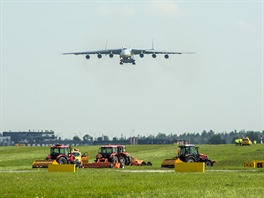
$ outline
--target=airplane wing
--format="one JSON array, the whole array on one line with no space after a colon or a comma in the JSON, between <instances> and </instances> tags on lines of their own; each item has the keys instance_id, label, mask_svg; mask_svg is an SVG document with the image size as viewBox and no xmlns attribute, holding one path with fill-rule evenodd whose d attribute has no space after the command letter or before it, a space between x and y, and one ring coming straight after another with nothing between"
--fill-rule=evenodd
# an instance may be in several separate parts
<instances>
[{"instance_id":1,"label":"airplane wing","mask_svg":"<svg viewBox=\"0 0 264 198\"><path fill-rule=\"evenodd\" d=\"M151 50L147 50L146 49L145 54L193 54L193 52L177 52L163 51Z\"/></svg>"},{"instance_id":2,"label":"airplane wing","mask_svg":"<svg viewBox=\"0 0 264 198\"><path fill-rule=\"evenodd\" d=\"M177 52L163 51L159 51L151 49L132 49L132 53L135 55L144 54L194 54L194 52Z\"/></svg>"},{"instance_id":3,"label":"airplane wing","mask_svg":"<svg viewBox=\"0 0 264 198\"><path fill-rule=\"evenodd\" d=\"M64 55L72 54L77 55L81 55L96 54L118 54L118 56L121 52L122 50L121 48L119 49L110 49L102 50L90 51L80 52L76 52L62 53Z\"/></svg>"}]
</instances>

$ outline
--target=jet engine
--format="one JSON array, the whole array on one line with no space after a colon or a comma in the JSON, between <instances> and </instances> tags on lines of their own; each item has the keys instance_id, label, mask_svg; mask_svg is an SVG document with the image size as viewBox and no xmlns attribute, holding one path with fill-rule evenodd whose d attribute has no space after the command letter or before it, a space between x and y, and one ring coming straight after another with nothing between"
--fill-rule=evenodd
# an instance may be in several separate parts
<instances>
[{"instance_id":1,"label":"jet engine","mask_svg":"<svg viewBox=\"0 0 264 198\"><path fill-rule=\"evenodd\" d=\"M90 59L90 55L88 53L86 56L86 59Z\"/></svg>"},{"instance_id":2,"label":"jet engine","mask_svg":"<svg viewBox=\"0 0 264 198\"><path fill-rule=\"evenodd\" d=\"M170 57L168 56L170 55L166 54L163 56L167 59Z\"/></svg>"},{"instance_id":3,"label":"jet engine","mask_svg":"<svg viewBox=\"0 0 264 198\"><path fill-rule=\"evenodd\" d=\"M155 58L156 58L156 54L152 54L152 57Z\"/></svg>"},{"instance_id":4,"label":"jet engine","mask_svg":"<svg viewBox=\"0 0 264 198\"><path fill-rule=\"evenodd\" d=\"M113 58L114 54L113 56L113 53L110 53L109 56L111 58Z\"/></svg>"},{"instance_id":5,"label":"jet engine","mask_svg":"<svg viewBox=\"0 0 264 198\"><path fill-rule=\"evenodd\" d=\"M141 52L139 56L142 58L144 57L144 54Z\"/></svg>"},{"instance_id":6,"label":"jet engine","mask_svg":"<svg viewBox=\"0 0 264 198\"><path fill-rule=\"evenodd\" d=\"M99 59L103 57L101 56L103 55L99 54L97 56Z\"/></svg>"}]
</instances>

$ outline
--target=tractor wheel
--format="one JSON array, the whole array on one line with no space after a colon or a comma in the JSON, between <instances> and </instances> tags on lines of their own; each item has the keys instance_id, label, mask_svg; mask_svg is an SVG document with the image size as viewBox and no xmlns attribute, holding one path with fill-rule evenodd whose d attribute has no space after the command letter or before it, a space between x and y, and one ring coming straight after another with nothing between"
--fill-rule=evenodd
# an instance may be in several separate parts
<instances>
[{"instance_id":1,"label":"tractor wheel","mask_svg":"<svg viewBox=\"0 0 264 198\"><path fill-rule=\"evenodd\" d=\"M195 162L195 159L191 157L189 157L184 160L187 162Z\"/></svg>"},{"instance_id":2,"label":"tractor wheel","mask_svg":"<svg viewBox=\"0 0 264 198\"><path fill-rule=\"evenodd\" d=\"M212 161L208 160L205 161L205 166L213 166L213 165Z\"/></svg>"},{"instance_id":3,"label":"tractor wheel","mask_svg":"<svg viewBox=\"0 0 264 198\"><path fill-rule=\"evenodd\" d=\"M118 158L116 156L112 156L112 163L114 164L118 163Z\"/></svg>"},{"instance_id":4,"label":"tractor wheel","mask_svg":"<svg viewBox=\"0 0 264 198\"><path fill-rule=\"evenodd\" d=\"M152 163L151 162L147 162L147 166L152 166Z\"/></svg>"},{"instance_id":5,"label":"tractor wheel","mask_svg":"<svg viewBox=\"0 0 264 198\"><path fill-rule=\"evenodd\" d=\"M130 165L131 161L131 157L123 154L121 154L121 158L123 158L125 163L125 165Z\"/></svg>"},{"instance_id":6,"label":"tractor wheel","mask_svg":"<svg viewBox=\"0 0 264 198\"><path fill-rule=\"evenodd\" d=\"M122 157L120 157L119 160L120 164L120 168L124 168L126 164L126 162L124 158Z\"/></svg>"},{"instance_id":7,"label":"tractor wheel","mask_svg":"<svg viewBox=\"0 0 264 198\"><path fill-rule=\"evenodd\" d=\"M131 157L129 156L125 156L124 160L125 158L125 165L130 165L131 161Z\"/></svg>"},{"instance_id":8,"label":"tractor wheel","mask_svg":"<svg viewBox=\"0 0 264 198\"><path fill-rule=\"evenodd\" d=\"M58 160L58 164L67 164L68 161L67 160L65 157L60 157Z\"/></svg>"}]
</instances>

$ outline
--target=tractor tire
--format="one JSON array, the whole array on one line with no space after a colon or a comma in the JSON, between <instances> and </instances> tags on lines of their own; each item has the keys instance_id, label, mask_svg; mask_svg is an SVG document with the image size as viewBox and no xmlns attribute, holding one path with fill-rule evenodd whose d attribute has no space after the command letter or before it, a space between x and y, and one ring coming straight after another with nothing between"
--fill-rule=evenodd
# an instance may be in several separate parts
<instances>
[{"instance_id":1,"label":"tractor tire","mask_svg":"<svg viewBox=\"0 0 264 198\"><path fill-rule=\"evenodd\" d=\"M152 163L151 162L147 162L147 166L152 166Z\"/></svg>"},{"instance_id":2,"label":"tractor tire","mask_svg":"<svg viewBox=\"0 0 264 198\"><path fill-rule=\"evenodd\" d=\"M125 156L124 161L125 159L125 165L130 165L131 163L131 157L129 156Z\"/></svg>"},{"instance_id":3,"label":"tractor tire","mask_svg":"<svg viewBox=\"0 0 264 198\"><path fill-rule=\"evenodd\" d=\"M77 161L77 162L72 163L75 164L76 168L82 168L82 167L81 163Z\"/></svg>"},{"instance_id":4,"label":"tractor tire","mask_svg":"<svg viewBox=\"0 0 264 198\"><path fill-rule=\"evenodd\" d=\"M121 154L121 158L123 158L125 162L125 165L130 165L131 163L131 157L128 155Z\"/></svg>"},{"instance_id":5,"label":"tractor tire","mask_svg":"<svg viewBox=\"0 0 264 198\"><path fill-rule=\"evenodd\" d=\"M119 158L120 168L123 168L123 170L126 164L126 162L124 158L122 157Z\"/></svg>"},{"instance_id":6,"label":"tractor tire","mask_svg":"<svg viewBox=\"0 0 264 198\"><path fill-rule=\"evenodd\" d=\"M57 160L58 164L67 164L68 162L66 158L65 157L61 157Z\"/></svg>"},{"instance_id":7,"label":"tractor tire","mask_svg":"<svg viewBox=\"0 0 264 198\"><path fill-rule=\"evenodd\" d=\"M196 162L194 158L193 157L189 157L185 159L185 162Z\"/></svg>"},{"instance_id":8,"label":"tractor tire","mask_svg":"<svg viewBox=\"0 0 264 198\"><path fill-rule=\"evenodd\" d=\"M112 163L114 164L118 163L118 158L116 156L112 156Z\"/></svg>"},{"instance_id":9,"label":"tractor tire","mask_svg":"<svg viewBox=\"0 0 264 198\"><path fill-rule=\"evenodd\" d=\"M212 166L213 166L213 165L212 161L208 160L205 161L205 166L209 166L207 167Z\"/></svg>"}]
</instances>

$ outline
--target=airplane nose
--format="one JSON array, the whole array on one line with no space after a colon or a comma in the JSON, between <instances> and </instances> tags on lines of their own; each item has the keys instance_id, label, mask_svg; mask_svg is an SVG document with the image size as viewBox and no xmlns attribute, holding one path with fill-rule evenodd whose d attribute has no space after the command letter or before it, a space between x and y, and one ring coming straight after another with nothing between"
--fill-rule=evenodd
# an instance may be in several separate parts
<instances>
[{"instance_id":1,"label":"airplane nose","mask_svg":"<svg viewBox=\"0 0 264 198\"><path fill-rule=\"evenodd\" d=\"M123 56L131 56L131 55L130 51L126 50L123 50L120 55Z\"/></svg>"}]
</instances>

